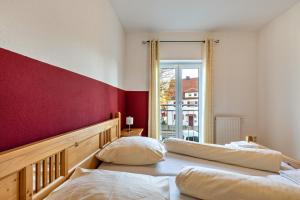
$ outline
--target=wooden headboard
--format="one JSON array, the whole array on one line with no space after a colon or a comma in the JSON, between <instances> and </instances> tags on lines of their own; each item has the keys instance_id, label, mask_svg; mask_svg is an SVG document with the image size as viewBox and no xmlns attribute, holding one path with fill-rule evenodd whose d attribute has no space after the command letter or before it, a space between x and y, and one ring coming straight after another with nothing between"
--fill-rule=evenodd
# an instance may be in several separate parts
<instances>
[{"instance_id":1,"label":"wooden headboard","mask_svg":"<svg viewBox=\"0 0 300 200\"><path fill-rule=\"evenodd\" d=\"M20 200L39 199L43 199L53 190L67 180L77 167L82 167L92 169L96 168L100 162L95 158L95 154L108 144L120 137L121 131L121 113L116 113L115 118L107 121L84 128L70 132L45 140L41 141L15 149L0 153L0 199L13 200L22 199Z\"/></svg>"}]
</instances>

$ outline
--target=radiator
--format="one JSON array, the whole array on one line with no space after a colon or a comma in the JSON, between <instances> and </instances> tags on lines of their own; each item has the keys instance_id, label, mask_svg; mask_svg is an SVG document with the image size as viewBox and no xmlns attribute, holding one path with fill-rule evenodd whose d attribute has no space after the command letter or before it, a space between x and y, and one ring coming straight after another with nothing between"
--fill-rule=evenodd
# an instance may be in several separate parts
<instances>
[{"instance_id":1,"label":"radiator","mask_svg":"<svg viewBox=\"0 0 300 200\"><path fill-rule=\"evenodd\" d=\"M219 144L225 144L229 143L233 141L237 141L241 140L241 118L239 117L216 117L215 123L216 143Z\"/></svg>"}]
</instances>

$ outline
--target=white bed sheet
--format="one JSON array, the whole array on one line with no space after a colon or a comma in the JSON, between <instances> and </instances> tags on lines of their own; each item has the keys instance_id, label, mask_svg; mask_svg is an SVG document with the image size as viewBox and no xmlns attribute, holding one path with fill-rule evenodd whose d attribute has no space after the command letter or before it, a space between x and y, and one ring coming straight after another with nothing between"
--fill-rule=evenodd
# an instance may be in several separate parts
<instances>
[{"instance_id":1,"label":"white bed sheet","mask_svg":"<svg viewBox=\"0 0 300 200\"><path fill-rule=\"evenodd\" d=\"M136 166L120 165L113 164L109 163L102 163L98 169L101 169L115 171L119 171L135 173L144 174L155 176L176 176L180 171L182 169L187 166L197 166L210 168L215 169L227 170L227 171L239 173L247 175L264 176L274 175L274 173L246 168L222 163L211 161L201 159L183 155L168 152L166 156L165 160L153 165Z\"/></svg>"}]
</instances>

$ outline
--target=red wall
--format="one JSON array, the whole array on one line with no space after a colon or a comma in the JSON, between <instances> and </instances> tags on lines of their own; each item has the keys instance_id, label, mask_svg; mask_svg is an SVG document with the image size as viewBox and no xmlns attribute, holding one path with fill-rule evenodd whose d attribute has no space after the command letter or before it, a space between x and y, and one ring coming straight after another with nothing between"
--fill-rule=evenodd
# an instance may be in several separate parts
<instances>
[{"instance_id":1,"label":"red wall","mask_svg":"<svg viewBox=\"0 0 300 200\"><path fill-rule=\"evenodd\" d=\"M127 91L126 94L126 115L128 116L132 116L134 119L134 123L133 127L144 128L143 135L144 136L148 136L148 92L142 91Z\"/></svg>"},{"instance_id":2,"label":"red wall","mask_svg":"<svg viewBox=\"0 0 300 200\"><path fill-rule=\"evenodd\" d=\"M123 117L122 123L124 127L126 113L136 116L135 121L137 126L147 129L148 111L148 92L127 92L99 81L44 63L0 48L0 151L2 151L33 142L99 122L109 119L112 113L120 111ZM140 101L136 99L140 97Z\"/></svg>"}]
</instances>

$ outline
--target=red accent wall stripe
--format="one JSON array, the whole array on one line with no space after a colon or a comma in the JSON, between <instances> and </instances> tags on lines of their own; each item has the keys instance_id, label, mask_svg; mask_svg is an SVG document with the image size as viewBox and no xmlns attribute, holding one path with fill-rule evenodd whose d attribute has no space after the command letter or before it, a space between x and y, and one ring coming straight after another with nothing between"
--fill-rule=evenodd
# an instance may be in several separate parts
<instances>
[{"instance_id":1,"label":"red accent wall stripe","mask_svg":"<svg viewBox=\"0 0 300 200\"><path fill-rule=\"evenodd\" d=\"M137 126L142 126L147 130L145 122L148 120L148 114L143 112L147 111L148 102L136 104L136 98L144 97L141 101L147 101L148 92L137 93L135 98L134 93L128 92L99 81L65 70L61 68L38 61L4 49L0 48L0 151L6 150L43 139L109 119L113 113L120 111L124 117L122 124L124 127L126 112L137 117Z\"/></svg>"}]
</instances>

